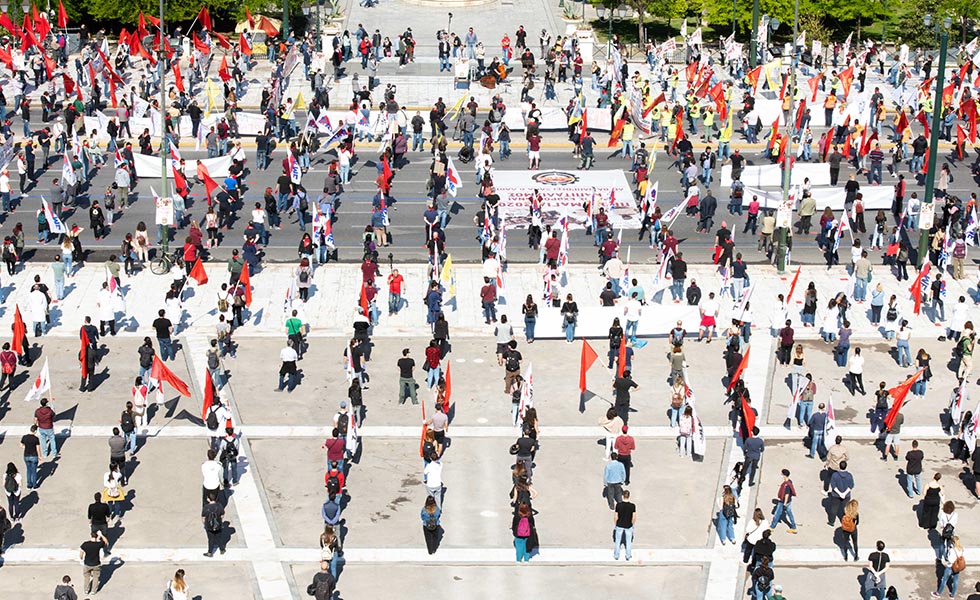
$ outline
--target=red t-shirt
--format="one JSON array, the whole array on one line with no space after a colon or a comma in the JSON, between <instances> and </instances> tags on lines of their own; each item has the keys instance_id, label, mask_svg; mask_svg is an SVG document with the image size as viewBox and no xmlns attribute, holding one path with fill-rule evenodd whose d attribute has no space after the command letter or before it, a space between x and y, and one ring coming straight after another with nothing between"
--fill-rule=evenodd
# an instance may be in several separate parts
<instances>
[{"instance_id":1,"label":"red t-shirt","mask_svg":"<svg viewBox=\"0 0 980 600\"><path fill-rule=\"evenodd\" d=\"M324 445L327 451L327 457L329 461L338 461L343 459L346 445L346 441L342 438L328 438Z\"/></svg>"},{"instance_id":2,"label":"red t-shirt","mask_svg":"<svg viewBox=\"0 0 980 600\"><path fill-rule=\"evenodd\" d=\"M440 352L439 348L430 346L425 351L426 362L430 369L438 367L440 363Z\"/></svg>"},{"instance_id":3,"label":"red t-shirt","mask_svg":"<svg viewBox=\"0 0 980 600\"><path fill-rule=\"evenodd\" d=\"M54 410L47 406L38 408L35 412L35 416L39 429L53 429L53 422L55 415Z\"/></svg>"},{"instance_id":4,"label":"red t-shirt","mask_svg":"<svg viewBox=\"0 0 980 600\"><path fill-rule=\"evenodd\" d=\"M391 293L400 294L404 278L400 275L389 277L389 290Z\"/></svg>"},{"instance_id":5,"label":"red t-shirt","mask_svg":"<svg viewBox=\"0 0 980 600\"><path fill-rule=\"evenodd\" d=\"M540 146L541 140L539 136L535 135L528 138L529 150L535 152L540 151Z\"/></svg>"},{"instance_id":6,"label":"red t-shirt","mask_svg":"<svg viewBox=\"0 0 980 600\"><path fill-rule=\"evenodd\" d=\"M614 448L617 454L621 456L629 456L635 448L635 442L634 437L624 434L615 439Z\"/></svg>"}]
</instances>

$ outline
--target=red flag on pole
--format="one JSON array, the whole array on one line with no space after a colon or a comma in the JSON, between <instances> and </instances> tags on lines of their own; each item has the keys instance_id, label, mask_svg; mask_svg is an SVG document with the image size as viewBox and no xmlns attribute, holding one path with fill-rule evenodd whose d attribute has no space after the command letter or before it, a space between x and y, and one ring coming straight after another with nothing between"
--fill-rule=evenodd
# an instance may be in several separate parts
<instances>
[{"instance_id":1,"label":"red flag on pole","mask_svg":"<svg viewBox=\"0 0 980 600\"><path fill-rule=\"evenodd\" d=\"M447 361L446 363L445 382L446 386L445 390L443 408L443 412L448 415L450 407L450 401L452 389L451 378L451 361Z\"/></svg>"},{"instance_id":2,"label":"red flag on pole","mask_svg":"<svg viewBox=\"0 0 980 600\"><path fill-rule=\"evenodd\" d=\"M362 282L362 286L360 292L359 305L362 310L363 315L367 316L369 312L369 303L366 292L367 286L367 282Z\"/></svg>"},{"instance_id":3,"label":"red flag on pole","mask_svg":"<svg viewBox=\"0 0 980 600\"><path fill-rule=\"evenodd\" d=\"M615 124L606 147L612 147L616 146L618 142L622 135L622 132L626 122L625 119L618 119Z\"/></svg>"},{"instance_id":4,"label":"red flag on pole","mask_svg":"<svg viewBox=\"0 0 980 600\"><path fill-rule=\"evenodd\" d=\"M231 43L229 39L225 36L217 32L212 32L213 37L217 40L218 44L223 48L227 50L231 49Z\"/></svg>"},{"instance_id":5,"label":"red flag on pole","mask_svg":"<svg viewBox=\"0 0 980 600\"><path fill-rule=\"evenodd\" d=\"M798 265L798 268L791 283L791 286L788 294L786 298L786 305L788 306L790 303L796 287L798 282L799 277L801 273L802 265Z\"/></svg>"},{"instance_id":6,"label":"red flag on pole","mask_svg":"<svg viewBox=\"0 0 980 600\"><path fill-rule=\"evenodd\" d=\"M209 31L213 28L212 27L211 18L207 9L206 6L202 6L196 18L201 22L203 28Z\"/></svg>"},{"instance_id":7,"label":"red flag on pole","mask_svg":"<svg viewBox=\"0 0 980 600\"><path fill-rule=\"evenodd\" d=\"M904 403L905 398L910 390L911 387L926 369L924 367L911 376L901 384L888 390L890 396L894 399L894 403L885 418L885 424L888 429L891 429Z\"/></svg>"},{"instance_id":8,"label":"red flag on pole","mask_svg":"<svg viewBox=\"0 0 980 600\"><path fill-rule=\"evenodd\" d=\"M176 88L181 92L185 92L185 88L182 75L180 71L179 60L173 62L173 71L175 83Z\"/></svg>"},{"instance_id":9,"label":"red flag on pole","mask_svg":"<svg viewBox=\"0 0 980 600\"><path fill-rule=\"evenodd\" d=\"M195 49L196 49L203 54L207 54L210 53L210 47L199 38L196 33L192 33L192 39Z\"/></svg>"},{"instance_id":10,"label":"red flag on pole","mask_svg":"<svg viewBox=\"0 0 980 600\"><path fill-rule=\"evenodd\" d=\"M200 258L198 258L192 268L189 274L188 273L189 278L194 279L198 285L204 285L208 283L208 277Z\"/></svg>"},{"instance_id":11,"label":"red flag on pole","mask_svg":"<svg viewBox=\"0 0 980 600\"><path fill-rule=\"evenodd\" d=\"M643 117L647 117L652 110L658 105L666 101L665 95L662 91L656 98L654 98L650 105L645 109L643 113Z\"/></svg>"},{"instance_id":12,"label":"red flag on pole","mask_svg":"<svg viewBox=\"0 0 980 600\"><path fill-rule=\"evenodd\" d=\"M423 459L426 458L424 454L424 446L427 430L428 432L428 427L426 423L425 406L425 402L420 402L423 422L422 427L422 432L420 440L419 450L419 454Z\"/></svg>"},{"instance_id":13,"label":"red flag on pole","mask_svg":"<svg viewBox=\"0 0 980 600\"><path fill-rule=\"evenodd\" d=\"M26 335L26 325L22 317L19 305L15 305L14 320L12 328L13 337L11 345L13 352L19 355L23 355L26 350L23 345L23 341Z\"/></svg>"},{"instance_id":14,"label":"red flag on pole","mask_svg":"<svg viewBox=\"0 0 980 600\"><path fill-rule=\"evenodd\" d=\"M239 44L241 53L247 56L252 56L252 47L249 43L243 31L240 35Z\"/></svg>"},{"instance_id":15,"label":"red flag on pole","mask_svg":"<svg viewBox=\"0 0 980 600\"><path fill-rule=\"evenodd\" d=\"M743 393L740 399L743 419L747 433L747 437L752 437L754 426L755 428L756 417L755 413L746 400ZM748 349L745 354L748 355Z\"/></svg>"},{"instance_id":16,"label":"red flag on pole","mask_svg":"<svg viewBox=\"0 0 980 600\"><path fill-rule=\"evenodd\" d=\"M812 93L811 102L812 103L816 102L817 93L821 76L820 74L819 74L807 80Z\"/></svg>"},{"instance_id":17,"label":"red flag on pole","mask_svg":"<svg viewBox=\"0 0 980 600\"><path fill-rule=\"evenodd\" d=\"M202 409L202 420L206 421L208 412L214 403L215 393L215 386L211 374L210 369L206 369L205 374L204 399Z\"/></svg>"},{"instance_id":18,"label":"red flag on pole","mask_svg":"<svg viewBox=\"0 0 980 600\"><path fill-rule=\"evenodd\" d=\"M279 30L264 16L261 16L258 25L258 29L261 29L269 38L275 37L279 34Z\"/></svg>"},{"instance_id":19,"label":"red flag on pole","mask_svg":"<svg viewBox=\"0 0 980 600\"><path fill-rule=\"evenodd\" d=\"M250 283L249 265L247 261L242 270L239 280L239 285L243 286L245 302L246 306L250 306L252 302L252 289Z\"/></svg>"},{"instance_id":20,"label":"red flag on pole","mask_svg":"<svg viewBox=\"0 0 980 600\"><path fill-rule=\"evenodd\" d=\"M255 29L255 21L249 10L249 9L246 5L245 9L245 13L250 29Z\"/></svg>"},{"instance_id":21,"label":"red flag on pole","mask_svg":"<svg viewBox=\"0 0 980 600\"><path fill-rule=\"evenodd\" d=\"M68 16L64 6L61 0L59 0L59 4L57 22L58 27L64 29L68 26Z\"/></svg>"},{"instance_id":22,"label":"red flag on pole","mask_svg":"<svg viewBox=\"0 0 980 600\"><path fill-rule=\"evenodd\" d=\"M746 76L750 83L752 87L754 93L761 75L762 70L762 66L760 65L748 72Z\"/></svg>"},{"instance_id":23,"label":"red flag on pole","mask_svg":"<svg viewBox=\"0 0 980 600\"><path fill-rule=\"evenodd\" d=\"M849 93L854 74L854 70L853 65L844 70L839 73L838 76L841 82L843 90L843 97L846 97Z\"/></svg>"},{"instance_id":24,"label":"red flag on pole","mask_svg":"<svg viewBox=\"0 0 980 600\"><path fill-rule=\"evenodd\" d=\"M750 354L751 346L747 345L744 355L730 381L726 389L726 392L731 390L740 378L748 363Z\"/></svg>"},{"instance_id":25,"label":"red flag on pole","mask_svg":"<svg viewBox=\"0 0 980 600\"><path fill-rule=\"evenodd\" d=\"M921 268L910 289L910 292L914 301L914 314L918 315L921 311L922 297L922 288L921 284L922 280L929 272L932 264L927 260L924 260Z\"/></svg>"},{"instance_id":26,"label":"red flag on pole","mask_svg":"<svg viewBox=\"0 0 980 600\"><path fill-rule=\"evenodd\" d=\"M959 158L961 161L964 157L963 151L965 146L965 143L967 136L961 125L957 124L957 146L956 150Z\"/></svg>"},{"instance_id":27,"label":"red flag on pole","mask_svg":"<svg viewBox=\"0 0 980 600\"><path fill-rule=\"evenodd\" d=\"M698 63L693 61L688 64L685 70L686 80L690 89L694 87L695 82L695 78L697 71Z\"/></svg>"},{"instance_id":28,"label":"red flag on pole","mask_svg":"<svg viewBox=\"0 0 980 600\"><path fill-rule=\"evenodd\" d=\"M588 342L583 337L582 344L580 366L580 373L579 384L580 392L584 392L587 386L586 373L598 357L598 355Z\"/></svg>"},{"instance_id":29,"label":"red flag on pole","mask_svg":"<svg viewBox=\"0 0 980 600\"><path fill-rule=\"evenodd\" d=\"M184 176L176 166L172 160L171 163L171 168L175 186L175 191L182 197L186 197L188 191L186 179Z\"/></svg>"},{"instance_id":30,"label":"red flag on pole","mask_svg":"<svg viewBox=\"0 0 980 600\"><path fill-rule=\"evenodd\" d=\"M154 356L150 376L153 379L161 383L166 382L170 384L183 396L190 397L191 395L187 384L177 377L173 372L168 369L158 356Z\"/></svg>"},{"instance_id":31,"label":"red flag on pole","mask_svg":"<svg viewBox=\"0 0 980 600\"><path fill-rule=\"evenodd\" d=\"M617 365L617 377L622 377L625 370L626 358L626 348L627 344L625 339L622 339L618 350Z\"/></svg>"},{"instance_id":32,"label":"red flag on pole","mask_svg":"<svg viewBox=\"0 0 980 600\"><path fill-rule=\"evenodd\" d=\"M218 71L219 77L225 82L229 81L232 77L229 71L227 63L226 56L223 55Z\"/></svg>"},{"instance_id":33,"label":"red flag on pole","mask_svg":"<svg viewBox=\"0 0 980 600\"><path fill-rule=\"evenodd\" d=\"M13 59L12 55L8 52L0 49L0 62L6 65L9 70L14 71L14 66Z\"/></svg>"},{"instance_id":34,"label":"red flag on pole","mask_svg":"<svg viewBox=\"0 0 980 600\"><path fill-rule=\"evenodd\" d=\"M81 375L83 379L88 377L89 373L87 363L87 357L89 342L88 335L83 327L80 332L80 336L81 344L79 353L79 357L81 368Z\"/></svg>"},{"instance_id":35,"label":"red flag on pole","mask_svg":"<svg viewBox=\"0 0 980 600\"><path fill-rule=\"evenodd\" d=\"M929 139L930 135L930 127L924 111L920 110L920 112L916 115L915 119L923 125L924 131L924 136Z\"/></svg>"},{"instance_id":36,"label":"red flag on pole","mask_svg":"<svg viewBox=\"0 0 980 600\"><path fill-rule=\"evenodd\" d=\"M197 176L205 185L209 205L211 204L213 192L221 186L211 177L205 165L201 161L197 161Z\"/></svg>"}]
</instances>

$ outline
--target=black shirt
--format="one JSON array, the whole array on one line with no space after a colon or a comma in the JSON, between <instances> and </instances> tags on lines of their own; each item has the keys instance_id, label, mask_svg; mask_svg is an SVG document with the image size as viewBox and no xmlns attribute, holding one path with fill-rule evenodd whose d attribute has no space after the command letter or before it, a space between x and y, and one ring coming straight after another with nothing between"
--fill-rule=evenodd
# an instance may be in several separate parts
<instances>
[{"instance_id":1,"label":"black shirt","mask_svg":"<svg viewBox=\"0 0 980 600\"><path fill-rule=\"evenodd\" d=\"M88 506L87 517L93 525L106 525L110 514L110 510L107 504L102 502L94 502Z\"/></svg>"},{"instance_id":2,"label":"black shirt","mask_svg":"<svg viewBox=\"0 0 980 600\"><path fill-rule=\"evenodd\" d=\"M415 366L415 360L409 357L403 357L397 361L397 365L400 371L400 377L402 378L409 379L413 377L413 370Z\"/></svg>"},{"instance_id":3,"label":"black shirt","mask_svg":"<svg viewBox=\"0 0 980 600\"><path fill-rule=\"evenodd\" d=\"M21 439L21 443L24 447L24 457L38 457L38 448L40 444L39 438L33 434L27 433Z\"/></svg>"},{"instance_id":4,"label":"black shirt","mask_svg":"<svg viewBox=\"0 0 980 600\"><path fill-rule=\"evenodd\" d=\"M623 501L616 504L615 511L617 516L616 527L625 528L633 528L633 519L636 509L635 504L627 501Z\"/></svg>"},{"instance_id":5,"label":"black shirt","mask_svg":"<svg viewBox=\"0 0 980 600\"><path fill-rule=\"evenodd\" d=\"M171 335L170 331L172 324L170 320L164 317L159 317L154 321L152 325L156 332L156 337L159 339L169 339Z\"/></svg>"},{"instance_id":6,"label":"black shirt","mask_svg":"<svg viewBox=\"0 0 980 600\"><path fill-rule=\"evenodd\" d=\"M535 440L529 437L522 437L517 440L516 445L518 449L517 456L530 456L535 448L536 444Z\"/></svg>"},{"instance_id":7,"label":"black shirt","mask_svg":"<svg viewBox=\"0 0 980 600\"><path fill-rule=\"evenodd\" d=\"M906 473L911 475L922 474L922 462L924 458L924 453L920 450L910 450L906 455L907 464Z\"/></svg>"},{"instance_id":8,"label":"black shirt","mask_svg":"<svg viewBox=\"0 0 980 600\"><path fill-rule=\"evenodd\" d=\"M605 307L609 307L614 306L617 295L610 289L605 289L600 294L601 305Z\"/></svg>"},{"instance_id":9,"label":"black shirt","mask_svg":"<svg viewBox=\"0 0 980 600\"><path fill-rule=\"evenodd\" d=\"M638 386L632 379L624 377L618 377L614 383L614 388L616 395L616 404L622 405L626 404L628 405L630 398L630 389Z\"/></svg>"},{"instance_id":10,"label":"black shirt","mask_svg":"<svg viewBox=\"0 0 980 600\"><path fill-rule=\"evenodd\" d=\"M880 573L889 563L890 559L888 554L884 552L874 552L869 555L869 561L873 569Z\"/></svg>"},{"instance_id":11,"label":"black shirt","mask_svg":"<svg viewBox=\"0 0 980 600\"><path fill-rule=\"evenodd\" d=\"M89 540L81 544L80 548L84 554L83 562L85 566L99 566L101 563L100 555L105 546L104 542L100 541Z\"/></svg>"},{"instance_id":12,"label":"black shirt","mask_svg":"<svg viewBox=\"0 0 980 600\"><path fill-rule=\"evenodd\" d=\"M888 403L888 390L879 390L875 392L876 398L876 409L883 409L887 410L889 408Z\"/></svg>"}]
</instances>

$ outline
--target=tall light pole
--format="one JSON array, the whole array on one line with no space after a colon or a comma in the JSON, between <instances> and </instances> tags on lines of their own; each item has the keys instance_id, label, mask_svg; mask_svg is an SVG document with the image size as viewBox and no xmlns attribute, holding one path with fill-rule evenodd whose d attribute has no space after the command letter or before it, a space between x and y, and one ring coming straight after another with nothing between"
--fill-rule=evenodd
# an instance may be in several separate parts
<instances>
[{"instance_id":1,"label":"tall light pole","mask_svg":"<svg viewBox=\"0 0 980 600\"><path fill-rule=\"evenodd\" d=\"M283 10L282 29L283 41L287 40L289 36L289 0L283 0Z\"/></svg>"},{"instance_id":2,"label":"tall light pole","mask_svg":"<svg viewBox=\"0 0 980 600\"><path fill-rule=\"evenodd\" d=\"M753 0L751 37L749 43L749 62L750 68L754 69L757 65L757 60L758 48L757 43L759 23L759 9L760 11L759 0Z\"/></svg>"},{"instance_id":3,"label":"tall light pole","mask_svg":"<svg viewBox=\"0 0 980 600\"><path fill-rule=\"evenodd\" d=\"M793 109L794 103L791 99L790 106L790 113L786 118L786 139L784 143L787 144L782 166L782 205L787 206L792 175L793 146L792 140L795 123ZM796 70L798 66L799 50L797 45L799 17L799 0L795 0L791 66L787 88L792 99L795 95L796 79ZM779 232L776 252L777 258L777 269L780 274L786 271L786 262L788 229L791 225L792 219L792 206L789 221L786 225L777 227ZM777 27L779 22L776 18L769 21Z\"/></svg>"},{"instance_id":4,"label":"tall light pole","mask_svg":"<svg viewBox=\"0 0 980 600\"><path fill-rule=\"evenodd\" d=\"M938 147L943 107L943 92L945 73L949 30L953 20L947 16L942 22L940 33L940 53L938 69L936 76L936 89L934 97L931 133L923 204L933 204L934 200L935 173L938 156ZM923 263L928 251L928 228L922 228L925 223L920 217L920 225L918 255L917 263L920 268ZM923 19L924 24L928 27L932 24L932 14L926 14Z\"/></svg>"}]
</instances>

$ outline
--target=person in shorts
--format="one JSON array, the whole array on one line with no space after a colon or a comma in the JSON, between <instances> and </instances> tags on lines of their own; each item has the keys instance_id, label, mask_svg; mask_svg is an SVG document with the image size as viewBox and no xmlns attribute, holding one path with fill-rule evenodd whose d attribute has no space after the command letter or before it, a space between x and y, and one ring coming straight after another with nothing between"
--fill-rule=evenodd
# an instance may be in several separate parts
<instances>
[{"instance_id":1,"label":"person in shorts","mask_svg":"<svg viewBox=\"0 0 980 600\"><path fill-rule=\"evenodd\" d=\"M715 293L711 292L706 300L700 304L700 309L701 319L699 329L698 341L700 342L703 338L707 337L707 343L710 343L714 335L716 324L716 320L720 307L718 303L715 299Z\"/></svg>"}]
</instances>

